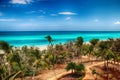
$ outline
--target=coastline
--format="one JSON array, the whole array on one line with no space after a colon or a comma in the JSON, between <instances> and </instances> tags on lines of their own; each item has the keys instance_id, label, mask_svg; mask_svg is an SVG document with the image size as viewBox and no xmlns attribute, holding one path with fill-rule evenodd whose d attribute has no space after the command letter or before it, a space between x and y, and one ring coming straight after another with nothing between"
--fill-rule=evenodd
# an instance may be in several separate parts
<instances>
[{"instance_id":1,"label":"coastline","mask_svg":"<svg viewBox=\"0 0 120 80\"><path fill-rule=\"evenodd\" d=\"M0 32L0 39L5 41L9 43L9 44L14 46L17 47L26 46L24 45L29 46L36 46L34 47L38 46L43 47L49 44L49 43L44 37L48 35L49 35L54 39L52 40L56 40L52 43L54 44L65 43L69 41L75 41L77 37L81 36L82 38L83 36L84 42L87 42L91 40L92 39L96 38L101 40L105 40L109 38L115 38L113 39L120 38L120 32L108 32L90 31L92 32L88 31L81 31L83 32L79 31L44 31L46 32L42 31L40 31L34 32L36 31L31 32L27 31L21 32L17 31L19 32L15 31L16 32L12 31L14 32Z\"/></svg>"}]
</instances>

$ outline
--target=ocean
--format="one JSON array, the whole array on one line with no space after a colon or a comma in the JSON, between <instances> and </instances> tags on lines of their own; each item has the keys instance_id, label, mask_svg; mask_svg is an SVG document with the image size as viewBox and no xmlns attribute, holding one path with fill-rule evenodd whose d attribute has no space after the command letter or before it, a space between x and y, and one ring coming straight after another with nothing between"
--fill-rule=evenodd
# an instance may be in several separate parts
<instances>
[{"instance_id":1,"label":"ocean","mask_svg":"<svg viewBox=\"0 0 120 80\"><path fill-rule=\"evenodd\" d=\"M120 31L115 31L117 32L113 31L1 31L0 34L0 40L2 40L7 41L10 45L15 46L25 46L23 45L32 46L43 46L48 45L48 41L45 38L45 36L50 35L53 39L54 40L53 44L64 43L70 41L75 41L76 38L80 36L83 37L85 43L86 42L87 42L94 38L97 38L101 40L105 40L109 38L120 38Z\"/></svg>"}]
</instances>

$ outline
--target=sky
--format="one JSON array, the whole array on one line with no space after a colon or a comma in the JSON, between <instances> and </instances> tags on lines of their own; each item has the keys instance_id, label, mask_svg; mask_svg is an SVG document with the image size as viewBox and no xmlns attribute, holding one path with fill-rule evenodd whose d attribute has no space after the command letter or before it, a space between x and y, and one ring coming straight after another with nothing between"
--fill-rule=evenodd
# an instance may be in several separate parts
<instances>
[{"instance_id":1,"label":"sky","mask_svg":"<svg viewBox=\"0 0 120 80\"><path fill-rule=\"evenodd\" d=\"M0 31L120 31L120 0L0 0Z\"/></svg>"}]
</instances>

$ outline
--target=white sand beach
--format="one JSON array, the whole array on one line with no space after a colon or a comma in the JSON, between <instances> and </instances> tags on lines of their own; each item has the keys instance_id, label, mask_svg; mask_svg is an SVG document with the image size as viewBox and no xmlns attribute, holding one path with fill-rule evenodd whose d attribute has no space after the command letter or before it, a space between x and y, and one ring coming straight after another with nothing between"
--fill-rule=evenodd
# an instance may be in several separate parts
<instances>
[{"instance_id":1,"label":"white sand beach","mask_svg":"<svg viewBox=\"0 0 120 80\"><path fill-rule=\"evenodd\" d=\"M36 46L40 49L38 50L46 50L47 48L47 46L43 45L41 46Z\"/></svg>"}]
</instances>

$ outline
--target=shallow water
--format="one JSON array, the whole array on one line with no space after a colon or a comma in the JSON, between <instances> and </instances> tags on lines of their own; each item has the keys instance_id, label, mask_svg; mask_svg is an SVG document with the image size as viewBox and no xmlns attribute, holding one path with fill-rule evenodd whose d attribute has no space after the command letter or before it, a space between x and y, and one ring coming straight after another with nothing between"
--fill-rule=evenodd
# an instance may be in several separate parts
<instances>
[{"instance_id":1,"label":"shallow water","mask_svg":"<svg viewBox=\"0 0 120 80\"><path fill-rule=\"evenodd\" d=\"M111 31L107 32L103 31L7 31L3 32L4 31L0 32L0 40L4 40L11 44L11 45L16 46L21 46L25 45L32 46L47 45L48 43L48 42L44 37L48 35L51 35L54 41L55 40L53 43L55 44L60 43L64 43L68 41L75 41L76 38L80 36L83 37L84 41L87 42L92 39L95 38L99 38L101 40L105 40L109 38L120 38L120 31L113 32Z\"/></svg>"}]
</instances>

